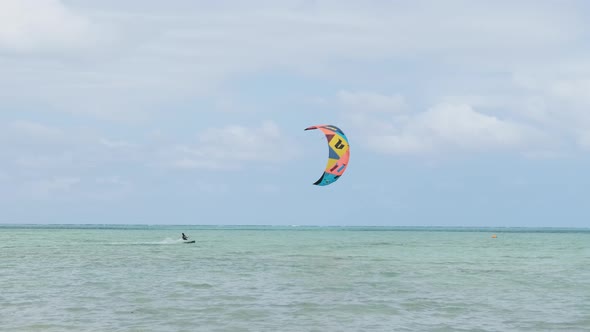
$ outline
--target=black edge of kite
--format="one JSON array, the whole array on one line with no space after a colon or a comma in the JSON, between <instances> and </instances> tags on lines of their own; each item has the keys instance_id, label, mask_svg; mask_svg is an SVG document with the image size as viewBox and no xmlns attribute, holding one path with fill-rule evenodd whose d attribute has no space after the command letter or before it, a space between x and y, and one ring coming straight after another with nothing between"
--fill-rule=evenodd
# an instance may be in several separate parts
<instances>
[{"instance_id":1,"label":"black edge of kite","mask_svg":"<svg viewBox=\"0 0 590 332\"><path fill-rule=\"evenodd\" d=\"M322 181L324 179L325 173L323 173L321 177L314 183L312 184L316 185L319 185Z\"/></svg>"}]
</instances>

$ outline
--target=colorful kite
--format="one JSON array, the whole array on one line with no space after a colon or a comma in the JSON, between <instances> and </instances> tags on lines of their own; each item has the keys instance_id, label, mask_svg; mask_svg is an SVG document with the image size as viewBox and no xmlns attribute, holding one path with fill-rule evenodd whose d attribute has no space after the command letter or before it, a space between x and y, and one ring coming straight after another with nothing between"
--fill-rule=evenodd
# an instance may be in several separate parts
<instances>
[{"instance_id":1,"label":"colorful kite","mask_svg":"<svg viewBox=\"0 0 590 332\"><path fill-rule=\"evenodd\" d=\"M325 134L329 147L329 159L325 170L321 177L313 185L325 186L335 182L344 172L348 164L350 155L348 139L342 131L338 127L331 125L319 125L306 128L305 130L310 130L319 129Z\"/></svg>"}]
</instances>

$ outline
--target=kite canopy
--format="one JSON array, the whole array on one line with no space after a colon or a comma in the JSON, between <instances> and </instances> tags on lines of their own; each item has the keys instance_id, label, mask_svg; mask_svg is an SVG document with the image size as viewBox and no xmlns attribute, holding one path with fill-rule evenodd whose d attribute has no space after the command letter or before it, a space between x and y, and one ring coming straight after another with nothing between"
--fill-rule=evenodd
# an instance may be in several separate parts
<instances>
[{"instance_id":1,"label":"kite canopy","mask_svg":"<svg viewBox=\"0 0 590 332\"><path fill-rule=\"evenodd\" d=\"M347 167L350 155L348 139L342 131L338 127L331 125L317 125L306 128L305 130L310 130L319 129L325 134L329 147L329 156L327 165L325 170L321 177L313 185L325 186L334 182L343 174Z\"/></svg>"}]
</instances>

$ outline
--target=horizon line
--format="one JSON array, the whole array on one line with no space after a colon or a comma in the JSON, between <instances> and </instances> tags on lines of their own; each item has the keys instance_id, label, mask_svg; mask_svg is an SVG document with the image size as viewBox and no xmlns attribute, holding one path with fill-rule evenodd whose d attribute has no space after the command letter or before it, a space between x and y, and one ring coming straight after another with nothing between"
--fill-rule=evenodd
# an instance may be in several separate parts
<instances>
[{"instance_id":1,"label":"horizon line","mask_svg":"<svg viewBox=\"0 0 590 332\"><path fill-rule=\"evenodd\" d=\"M553 229L590 230L590 227L568 226L477 226L453 225L361 225L357 224L345 225L324 225L302 224L276 225L278 224L173 224L131 223L127 224L123 223L6 223L0 222L0 227L47 226L74 226L117 227L133 226L138 227L212 227L273 227L296 228L300 227L317 228L408 228L434 228L445 229L452 228L475 229Z\"/></svg>"}]
</instances>

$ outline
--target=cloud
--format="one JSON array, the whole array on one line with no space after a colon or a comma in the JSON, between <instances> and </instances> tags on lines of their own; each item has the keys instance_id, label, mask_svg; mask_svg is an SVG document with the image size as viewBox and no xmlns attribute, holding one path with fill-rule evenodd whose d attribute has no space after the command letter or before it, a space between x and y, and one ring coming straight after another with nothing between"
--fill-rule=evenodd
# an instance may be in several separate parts
<instances>
[{"instance_id":1,"label":"cloud","mask_svg":"<svg viewBox=\"0 0 590 332\"><path fill-rule=\"evenodd\" d=\"M520 100L519 107L515 108L515 113L519 114L529 121L545 128L545 130L550 131L554 136L569 142L574 147L588 149L588 133L590 129L590 113L588 109L590 105L590 98L587 93L590 89L590 63L585 66L576 66L576 72L563 72L562 66L552 70L548 69L536 74L523 73L515 74L513 83L515 87L523 97L517 97L513 99Z\"/></svg>"},{"instance_id":2,"label":"cloud","mask_svg":"<svg viewBox=\"0 0 590 332\"><path fill-rule=\"evenodd\" d=\"M36 169L46 171L64 168L74 163L74 157L71 153L65 152L61 152L57 153L44 154L30 153L22 153L13 160L14 164L22 170Z\"/></svg>"},{"instance_id":3,"label":"cloud","mask_svg":"<svg viewBox=\"0 0 590 332\"><path fill-rule=\"evenodd\" d=\"M532 2L482 4L469 1L453 1L443 4L433 1L404 4L375 1L364 3L349 1L276 2L262 1L228 5L192 4L184 1L165 4L122 3L113 1L89 3L52 0L8 0L0 3L0 13L8 18L0 21L0 48L38 55L37 60L14 58L0 64L0 71L7 73L0 78L0 107L5 107L7 100L31 107L41 105L39 112L64 112L120 121L126 120L139 122L159 112L162 106L218 95L230 95L215 109L239 112L240 101L223 90L223 83L235 77L286 68L288 72L329 79L338 92L336 99L354 121L405 142L399 144L416 150L431 145L399 130L413 131L423 118L409 112L411 102L422 97L422 108L440 103L447 96L472 96L480 100L448 100L452 105L467 104L477 114L494 118L503 124L533 127L544 117L548 120L542 124L548 128L555 117L548 113L558 99L574 102L558 122L566 128L568 121L581 132L586 128L571 122L584 118L580 105L587 105L588 77L576 77L574 67L559 79L547 74L542 94L531 91L526 100L502 90L494 110L486 109L490 102L490 90L507 85L516 71L535 72L551 66L556 58L565 59L554 67L567 68L573 60L567 54L584 53L583 39L588 24L575 1L569 6ZM219 149L207 151L192 144L178 144L174 153L179 167L220 167L219 161L231 158L217 156ZM84 45L92 48L88 59L55 63L43 56L43 49L58 49L65 55ZM87 46L108 38L105 28L115 29L119 44ZM390 84L403 87L403 93L375 93ZM125 142L102 140L103 147L123 148ZM221 128L225 137L240 136L238 128ZM365 71L371 72L367 81L355 81ZM508 115L494 112L506 105L510 107ZM210 146L215 147L205 136L198 138ZM530 121L513 120L518 114ZM166 111L174 115L175 108L166 107Z\"/></svg>"},{"instance_id":4,"label":"cloud","mask_svg":"<svg viewBox=\"0 0 590 332\"><path fill-rule=\"evenodd\" d=\"M393 113L406 111L407 106L404 98L401 94L387 95L383 95L378 93L365 91L358 92L344 91L346 90L338 92L337 97L340 103L345 107L358 112L380 112Z\"/></svg>"},{"instance_id":5,"label":"cloud","mask_svg":"<svg viewBox=\"0 0 590 332\"><path fill-rule=\"evenodd\" d=\"M433 1L405 4L376 1L361 4L353 1L274 2L254 1L246 5L228 1L227 6L179 2L160 4L105 2L86 3L51 0L4 0L0 6L0 48L38 55L39 61L16 59L0 65L0 71L7 73L0 81L0 89L11 98L33 99L44 105L47 110L87 115L120 121L144 117L159 105L170 101L214 94L223 83L236 76L283 68L308 75L330 77L335 71L344 78L363 69L347 66L348 61L372 62L412 59L453 67L453 72L467 68L479 72L501 69L508 72L529 62L532 55L538 68L543 66L542 60L577 42L586 30L586 20L575 7L555 7L550 4L526 1L515 4L484 4L467 1L454 1L444 4ZM59 50L66 55L86 46L90 50L82 60L60 62L58 66L42 56L45 49ZM371 96L345 96L349 102L395 103L395 100L376 100ZM375 72L391 76L391 70L377 68Z\"/></svg>"},{"instance_id":6,"label":"cloud","mask_svg":"<svg viewBox=\"0 0 590 332\"><path fill-rule=\"evenodd\" d=\"M144 146L123 140L116 140L108 138L108 131L98 126L92 128L62 125L58 126L39 121L14 120L0 126L0 162L6 172L19 181L46 176L59 176L63 174L76 174L92 172L99 172L103 169L133 165L138 167L150 159L150 150ZM54 118L51 122L56 122Z\"/></svg>"},{"instance_id":7,"label":"cloud","mask_svg":"<svg viewBox=\"0 0 590 332\"><path fill-rule=\"evenodd\" d=\"M31 140L39 142L56 142L63 141L66 137L61 129L40 123L29 121L18 120L10 123L7 129L9 135L15 135L12 138Z\"/></svg>"},{"instance_id":8,"label":"cloud","mask_svg":"<svg viewBox=\"0 0 590 332\"><path fill-rule=\"evenodd\" d=\"M27 192L48 192L54 188L65 188L62 174L71 174L78 178L96 178L85 185L92 193L96 188L89 187L91 182L102 187L109 186L129 187L129 176L108 177L104 175L112 172L127 174L141 174L150 170L150 166L185 169L235 170L252 163L260 163L269 168L297 157L300 152L298 144L291 138L283 133L275 122L268 121L253 127L237 125L206 129L198 133L195 140L187 143L177 136L154 140L149 144L138 144L125 140L107 138L106 131L101 131L98 127L91 131L80 128L53 127L40 122L32 122L19 120L0 127L0 131L3 135L0 141L0 161L4 166L3 171L14 179L16 183L24 184ZM45 178L62 179L58 181L40 180Z\"/></svg>"},{"instance_id":9,"label":"cloud","mask_svg":"<svg viewBox=\"0 0 590 332\"><path fill-rule=\"evenodd\" d=\"M563 104L564 102L571 110L571 106L578 107L586 107L590 106L590 97L588 93L590 90L590 64L588 64L586 70L581 69L576 73L563 73L558 71L541 73L542 74L517 73L514 75L512 83L517 87L530 94Z\"/></svg>"},{"instance_id":10,"label":"cloud","mask_svg":"<svg viewBox=\"0 0 590 332\"><path fill-rule=\"evenodd\" d=\"M118 176L110 176L106 177L99 177L95 179L95 183L102 185L127 185L130 183L129 182L122 179Z\"/></svg>"},{"instance_id":11,"label":"cloud","mask_svg":"<svg viewBox=\"0 0 590 332\"><path fill-rule=\"evenodd\" d=\"M503 150L518 150L525 151L538 145L546 140L546 136L540 131L533 127L508 120L504 120L475 111L471 106L464 104L439 104L426 111L394 117L391 121L391 129L384 131L371 131L366 133L368 146L376 151L388 154L434 155L447 152L469 152Z\"/></svg>"},{"instance_id":12,"label":"cloud","mask_svg":"<svg viewBox=\"0 0 590 332\"><path fill-rule=\"evenodd\" d=\"M134 193L134 187L132 182L119 176L105 176L91 177L71 176L57 175L55 176L41 176L25 180L13 179L13 193L24 199L39 199L60 200L64 199L89 200L115 200L124 198Z\"/></svg>"},{"instance_id":13,"label":"cloud","mask_svg":"<svg viewBox=\"0 0 590 332\"><path fill-rule=\"evenodd\" d=\"M586 106L590 106L590 76L589 78L574 80L563 80L554 82L552 88L552 92L555 96L574 102L579 103Z\"/></svg>"},{"instance_id":14,"label":"cloud","mask_svg":"<svg viewBox=\"0 0 590 332\"><path fill-rule=\"evenodd\" d=\"M110 176L103 176L95 177L93 182L88 182L83 195L93 199L107 200L120 199L133 194L135 189L134 184L131 180L115 175Z\"/></svg>"},{"instance_id":15,"label":"cloud","mask_svg":"<svg viewBox=\"0 0 590 332\"><path fill-rule=\"evenodd\" d=\"M79 177L64 176L56 177L38 180L33 180L26 183L21 187L22 193L28 196L40 198L54 197L60 195L68 194L72 192L76 186L80 184L81 180Z\"/></svg>"},{"instance_id":16,"label":"cloud","mask_svg":"<svg viewBox=\"0 0 590 332\"><path fill-rule=\"evenodd\" d=\"M60 0L2 0L0 4L0 52L5 51L21 53L39 52L61 50L71 50L90 45L93 26L88 18L67 7Z\"/></svg>"},{"instance_id":17,"label":"cloud","mask_svg":"<svg viewBox=\"0 0 590 332\"><path fill-rule=\"evenodd\" d=\"M174 24L164 33L161 46L170 46L157 50L181 57L196 56L203 60L216 56L218 61L237 60L237 56L251 64L255 61L260 65L263 61L268 64L292 64L308 62L314 59L321 61L329 57L353 58L360 57L371 59L395 55L406 55L410 53L450 50L479 53L492 50L496 53L501 49L512 54L530 47L545 47L550 44L566 42L583 33L581 17L555 12L551 6L539 5L536 12L531 12L529 5L511 5L509 12L501 5L488 6L465 1L455 1L450 4L442 4L432 1L408 5L377 3L359 5L349 1L322 1L298 10L289 5L264 2L253 3L246 8L221 7L195 12L188 11L182 16L163 21L194 19L200 25ZM415 22L429 22L432 24L419 24ZM557 24L562 29L552 29Z\"/></svg>"},{"instance_id":18,"label":"cloud","mask_svg":"<svg viewBox=\"0 0 590 332\"><path fill-rule=\"evenodd\" d=\"M131 149L139 147L137 146L139 145L133 143L122 140L112 140L104 138L100 138L99 143L108 148L113 149Z\"/></svg>"},{"instance_id":19,"label":"cloud","mask_svg":"<svg viewBox=\"0 0 590 332\"><path fill-rule=\"evenodd\" d=\"M237 169L250 162L264 162L273 164L283 162L297 155L299 146L287 136L282 134L278 126L273 121L267 121L258 127L252 128L236 125L231 125L220 128L210 128L199 134L196 143L190 144L177 145L161 152L162 157L166 160L171 160L168 165L176 168L195 169L199 168L208 169Z\"/></svg>"},{"instance_id":20,"label":"cloud","mask_svg":"<svg viewBox=\"0 0 590 332\"><path fill-rule=\"evenodd\" d=\"M131 174L141 173L141 168L150 157L149 151L126 141L104 138L98 126L92 129L81 127L55 126L39 121L14 120L0 126L0 174L5 175L10 184L11 192L24 199L33 198L79 198L100 199L112 197L118 197L131 191L131 183L128 176L105 176L104 174L120 173L129 174L129 166L134 170ZM6 189L4 194L11 194Z\"/></svg>"}]
</instances>

